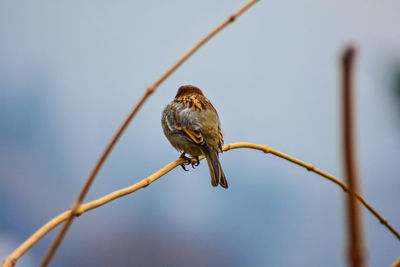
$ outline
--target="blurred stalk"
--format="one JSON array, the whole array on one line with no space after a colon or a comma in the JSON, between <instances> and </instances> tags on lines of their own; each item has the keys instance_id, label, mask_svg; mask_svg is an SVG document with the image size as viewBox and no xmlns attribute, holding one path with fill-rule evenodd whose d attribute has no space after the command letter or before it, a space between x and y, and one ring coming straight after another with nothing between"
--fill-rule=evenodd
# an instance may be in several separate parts
<instances>
[{"instance_id":1,"label":"blurred stalk","mask_svg":"<svg viewBox=\"0 0 400 267\"><path fill-rule=\"evenodd\" d=\"M352 46L345 49L342 59L342 68L343 74L342 78L343 98L343 128L344 162L345 176L349 191L346 198L347 208L348 253L349 266L358 267L365 266L365 263L363 247L364 243L362 229L362 217L360 213L360 207L357 202L356 193L359 192L358 177L358 170L356 161L354 135L354 104L353 73L354 59L356 51Z\"/></svg>"}]
</instances>

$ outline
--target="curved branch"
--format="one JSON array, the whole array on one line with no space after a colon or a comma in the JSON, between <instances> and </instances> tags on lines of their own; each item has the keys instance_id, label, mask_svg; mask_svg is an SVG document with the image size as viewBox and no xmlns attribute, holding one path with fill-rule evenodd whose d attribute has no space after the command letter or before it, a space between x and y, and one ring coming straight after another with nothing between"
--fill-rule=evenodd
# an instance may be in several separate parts
<instances>
[{"instance_id":1,"label":"curved branch","mask_svg":"<svg viewBox=\"0 0 400 267\"><path fill-rule=\"evenodd\" d=\"M80 205L75 213L77 217L88 211L106 204L111 201L146 187L150 184L163 176L176 167L186 162L184 159L180 158L170 163L155 173L133 185L113 192L96 200ZM244 142L239 143L228 144L223 147L223 151L241 148L248 148L262 151L265 153L269 153L289 161L305 168L309 171L315 172L317 174L324 177L338 185L346 192L348 192L348 186L333 176L318 169L312 165L299 160L281 152L271 148L266 145L261 145ZM14 265L16 261L50 231L67 219L71 211L70 210L62 213L54 218L44 225L31 236L14 251L4 262L3 267L9 267ZM363 197L358 194L356 194L357 199L384 225L400 240L400 234L389 224L387 220L378 213ZM200 157L201 161L205 157Z\"/></svg>"},{"instance_id":2,"label":"curved branch","mask_svg":"<svg viewBox=\"0 0 400 267\"><path fill-rule=\"evenodd\" d=\"M393 267L400 267L400 257L390 266Z\"/></svg>"},{"instance_id":3,"label":"curved branch","mask_svg":"<svg viewBox=\"0 0 400 267\"><path fill-rule=\"evenodd\" d=\"M232 15L206 35L175 63L149 87L147 89L142 97L133 108L116 132L102 153L85 182L68 215L68 218L51 245L46 254L40 266L43 267L47 266L72 223L76 213L80 205L84 199L89 189L107 158L113 148L133 118L148 98L157 88L165 80L178 68L192 55L201 47L214 36L228 25L235 21L236 19L259 0L250 0Z\"/></svg>"}]
</instances>

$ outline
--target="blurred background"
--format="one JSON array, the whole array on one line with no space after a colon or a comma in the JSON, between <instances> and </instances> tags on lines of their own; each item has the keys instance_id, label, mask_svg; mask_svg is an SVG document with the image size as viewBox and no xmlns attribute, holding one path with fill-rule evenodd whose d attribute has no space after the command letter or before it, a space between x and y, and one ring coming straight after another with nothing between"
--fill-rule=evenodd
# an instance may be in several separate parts
<instances>
[{"instance_id":1,"label":"blurred background","mask_svg":"<svg viewBox=\"0 0 400 267\"><path fill-rule=\"evenodd\" d=\"M348 0L264 1L260 2L207 44L164 83L146 103L113 151L85 200L89 201L142 180L179 156L164 137L160 123L161 110L175 96L178 86L190 84L200 87L218 110L227 143L244 141L267 145L305 161L340 178L342 170L339 57L345 45L355 43L359 49L356 72L359 158L364 196L395 228L400 229L400 163L400 15L400 2L391 0L374 1ZM198 1L11 1L0 1L0 257L1 261L47 221L70 207L95 162L117 128L147 87L197 41L246 2L241 0ZM76 220L52 262L53 266L345 266L344 194L338 186L293 164L259 151L241 149L224 153L220 159L231 188L225 190L211 187L207 164L203 161L197 169L186 172L178 167L147 188L87 213ZM367 256L371 266L389 266L399 255L400 243L377 219L363 209L368 250ZM18 266L37 266L55 235L54 230L18 261Z\"/></svg>"}]
</instances>

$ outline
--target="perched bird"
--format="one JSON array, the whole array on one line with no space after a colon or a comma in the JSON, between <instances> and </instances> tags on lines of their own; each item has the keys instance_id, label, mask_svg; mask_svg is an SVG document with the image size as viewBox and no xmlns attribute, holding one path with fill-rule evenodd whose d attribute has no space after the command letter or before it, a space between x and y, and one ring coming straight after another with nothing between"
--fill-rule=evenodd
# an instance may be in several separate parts
<instances>
[{"instance_id":1,"label":"perched bird","mask_svg":"<svg viewBox=\"0 0 400 267\"><path fill-rule=\"evenodd\" d=\"M219 161L218 153L222 152L223 138L219 117L215 109L209 100L204 95L200 89L194 86L188 85L180 87L174 99L163 110L161 122L164 133L169 141L178 151L182 152L181 158L188 159L185 155L186 152L197 160L197 164L192 164L192 167L199 164L198 156L204 155L207 161L211 177L211 182L212 186L218 186L219 183L223 188L228 188L228 184L226 178ZM184 164L182 166L186 171Z\"/></svg>"}]
</instances>

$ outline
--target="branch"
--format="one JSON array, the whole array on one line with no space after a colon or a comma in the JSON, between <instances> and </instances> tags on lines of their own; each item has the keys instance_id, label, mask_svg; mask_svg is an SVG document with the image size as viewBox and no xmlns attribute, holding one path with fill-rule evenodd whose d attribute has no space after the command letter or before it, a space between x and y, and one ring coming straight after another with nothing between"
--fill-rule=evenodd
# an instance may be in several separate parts
<instances>
[{"instance_id":1,"label":"branch","mask_svg":"<svg viewBox=\"0 0 400 267\"><path fill-rule=\"evenodd\" d=\"M215 28L195 45L154 83L147 89L142 97L134 107L115 134L101 155L86 181L74 203L72 206L71 211L67 214L68 218L66 222L61 229L46 254L40 266L43 267L47 266L59 246L72 223L76 213L79 207L86 195L95 178L106 160L111 151L133 118L151 94L154 93L158 86L164 81L179 67L194 53L209 40L224 28L231 23L254 4L259 0L250 0L234 14L232 15L221 24Z\"/></svg>"},{"instance_id":2,"label":"branch","mask_svg":"<svg viewBox=\"0 0 400 267\"><path fill-rule=\"evenodd\" d=\"M184 159L179 158L164 167L150 176L131 186L118 190L98 199L79 206L75 215L78 216L88 211L101 206L111 201L146 187L150 184L163 176L176 167L186 162ZM242 142L244 143L238 143L228 144L223 147L223 151L241 148L248 148L262 151L265 153L269 153L279 157L285 159L319 175L322 176L338 185L346 192L348 192L348 186L333 176L318 169L311 165L271 148L266 145L261 145ZM15 250L4 262L3 267L10 267L14 265L16 261L50 231L67 219L71 211L65 211L44 225ZM400 234L370 205L360 195L356 194L357 199L383 224L400 240ZM200 157L201 161L205 157Z\"/></svg>"},{"instance_id":3,"label":"branch","mask_svg":"<svg viewBox=\"0 0 400 267\"><path fill-rule=\"evenodd\" d=\"M348 255L349 264L354 267L360 267L365 266L363 246L362 219L360 208L356 200L355 192L359 192L358 171L355 152L354 135L354 116L353 99L354 95L353 80L353 71L354 59L356 51L351 46L345 49L342 58L342 69L343 75L342 79L343 111L343 153L345 176L349 189L349 193L347 199L347 207Z\"/></svg>"},{"instance_id":4,"label":"branch","mask_svg":"<svg viewBox=\"0 0 400 267\"><path fill-rule=\"evenodd\" d=\"M400 267L400 257L390 266L393 267Z\"/></svg>"}]
</instances>

